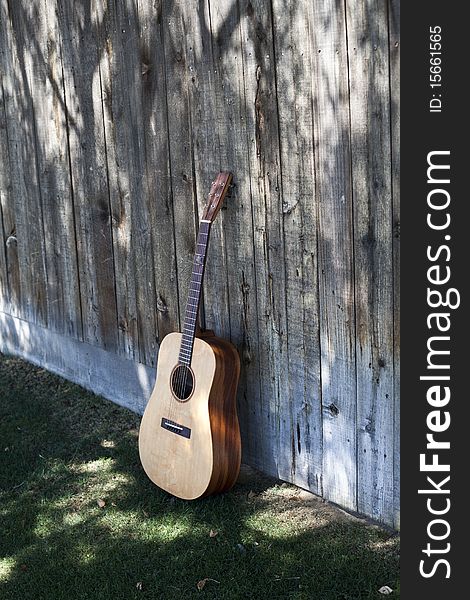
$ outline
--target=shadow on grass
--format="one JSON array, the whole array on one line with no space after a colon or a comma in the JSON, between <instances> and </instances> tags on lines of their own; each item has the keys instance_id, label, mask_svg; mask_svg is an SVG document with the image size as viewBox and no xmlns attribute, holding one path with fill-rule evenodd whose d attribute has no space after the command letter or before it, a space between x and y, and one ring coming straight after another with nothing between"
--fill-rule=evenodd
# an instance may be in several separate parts
<instances>
[{"instance_id":1,"label":"shadow on grass","mask_svg":"<svg viewBox=\"0 0 470 600\"><path fill-rule=\"evenodd\" d=\"M229 493L190 503L173 498L152 485L140 467L137 446L137 416L68 382L18 360L0 356L1 483L0 594L2 598L66 599L77 598L249 598L344 599L379 598L378 587L390 585L398 598L397 540L381 529L336 516L332 510L300 501L291 488L261 476L241 481ZM197 583L209 577L201 591L197 590ZM97 500L106 502L101 508Z\"/></svg>"}]
</instances>

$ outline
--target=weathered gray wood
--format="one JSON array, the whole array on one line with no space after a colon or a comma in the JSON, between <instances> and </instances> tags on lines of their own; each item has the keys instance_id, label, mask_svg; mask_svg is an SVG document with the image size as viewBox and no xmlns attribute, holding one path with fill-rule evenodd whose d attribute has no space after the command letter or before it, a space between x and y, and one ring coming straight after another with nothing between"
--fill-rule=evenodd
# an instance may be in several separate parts
<instances>
[{"instance_id":1,"label":"weathered gray wood","mask_svg":"<svg viewBox=\"0 0 470 600\"><path fill-rule=\"evenodd\" d=\"M0 312L0 352L19 356L53 372L138 413L142 414L152 391L155 379L155 369L151 368L118 355L113 351L107 351L69 336L54 332L49 329Z\"/></svg>"},{"instance_id":2,"label":"weathered gray wood","mask_svg":"<svg viewBox=\"0 0 470 600\"><path fill-rule=\"evenodd\" d=\"M0 110L0 196L1 230L1 239L2 245L0 261L0 267L2 271L2 296L1 305L6 313L16 316L21 316L21 295L15 217L15 204L14 191L11 179L11 168L9 152L8 133L8 125L4 108L3 85L0 87L2 94Z\"/></svg>"},{"instance_id":3,"label":"weathered gray wood","mask_svg":"<svg viewBox=\"0 0 470 600\"><path fill-rule=\"evenodd\" d=\"M138 67L138 57L135 50L136 26L134 16L128 12L128 2L109 2L106 6L99 28L99 47L103 52L103 58L100 64L100 72L107 168L110 202L117 317L118 347L120 353L138 361L139 354L137 299L137 284L146 279L146 272L136 277L136 269L148 268L148 262L138 265L136 244L141 243L135 221L142 215L143 178L139 140L142 121L138 112L140 105L139 89L135 86L135 72ZM156 329L149 322L148 330Z\"/></svg>"},{"instance_id":4,"label":"weathered gray wood","mask_svg":"<svg viewBox=\"0 0 470 600\"><path fill-rule=\"evenodd\" d=\"M81 338L82 328L72 194L70 176L65 102L60 51L60 40L55 3L47 0L35 0L26 7L16 4L22 24L24 42L28 44L31 69L28 79L34 118L32 125L36 134L36 155L44 228L44 245L47 276L47 299L48 325L50 329Z\"/></svg>"},{"instance_id":5,"label":"weathered gray wood","mask_svg":"<svg viewBox=\"0 0 470 600\"><path fill-rule=\"evenodd\" d=\"M345 14L343 5L332 0L315 0L311 5L311 46L314 59L312 77L314 104L315 157L316 191L318 203L318 268L319 272L321 373L323 428L323 490L326 497L339 504L355 510L357 506L356 489L356 375L355 364L352 211L352 195L351 191L347 51Z\"/></svg>"},{"instance_id":6,"label":"weathered gray wood","mask_svg":"<svg viewBox=\"0 0 470 600\"><path fill-rule=\"evenodd\" d=\"M10 168L8 150L8 141L7 124L4 107L3 85L0 85L0 242L1 246L0 251L0 311L11 313L11 295L9 277L9 264L10 260L9 251L13 241L14 228L3 215L9 211L9 206L12 201L11 185L10 180ZM0 70L1 83L3 83L2 71ZM6 241L9 240L8 247Z\"/></svg>"},{"instance_id":7,"label":"weathered gray wood","mask_svg":"<svg viewBox=\"0 0 470 600\"><path fill-rule=\"evenodd\" d=\"M394 527L400 529L400 153L400 58L400 0L390 0L388 7L389 12L390 94L391 136L391 158L393 221L393 234L394 302L394 311L393 315L394 329L394 461L393 471L394 493Z\"/></svg>"},{"instance_id":8,"label":"weathered gray wood","mask_svg":"<svg viewBox=\"0 0 470 600\"><path fill-rule=\"evenodd\" d=\"M215 91L214 79L217 68L213 61L212 50L209 7L207 1L189 0L181 4L180 9L186 32L185 43L186 74L188 78L189 103L193 152L196 197L198 204L199 219L206 204L211 183L218 172L223 169L229 169L231 166L221 164L220 149L221 143L215 123ZM204 305L205 327L214 330L216 334L225 337L230 337L230 320L228 294L226 258L223 227L224 219L222 211L211 227L210 240L203 295Z\"/></svg>"},{"instance_id":9,"label":"weathered gray wood","mask_svg":"<svg viewBox=\"0 0 470 600\"><path fill-rule=\"evenodd\" d=\"M185 49L186 26L182 17L180 3L174 2L170 4L162 3L158 19L162 21L164 50L164 56L166 91L166 101L168 108L168 132L173 213L175 233L176 265L178 292L180 327L184 318L189 283L191 275L196 238L196 206L193 151L193 143L189 105L189 86L191 82L187 72Z\"/></svg>"},{"instance_id":10,"label":"weathered gray wood","mask_svg":"<svg viewBox=\"0 0 470 600\"><path fill-rule=\"evenodd\" d=\"M101 64L105 50L100 44L100 31L105 7L100 3L86 3L79 5L71 0L58 0L59 22L61 33L61 52L63 59L65 98L68 114L68 126L72 183L73 187L84 340L92 344L109 349L117 348L117 320L112 231L102 101Z\"/></svg>"},{"instance_id":11,"label":"weathered gray wood","mask_svg":"<svg viewBox=\"0 0 470 600\"><path fill-rule=\"evenodd\" d=\"M262 419L257 428L263 432L265 443L260 446L256 464L271 474L278 474L279 470L285 471L283 451L286 440L280 437L281 419L285 418L285 408L289 396L287 350L287 337L282 199L279 145L278 113L276 100L275 69L271 6L260 0L251 2L243 0L239 3L245 82L246 118L248 137L248 151L252 191L256 281L258 305L258 324L259 338L258 353L260 362Z\"/></svg>"},{"instance_id":12,"label":"weathered gray wood","mask_svg":"<svg viewBox=\"0 0 470 600\"><path fill-rule=\"evenodd\" d=\"M289 377L289 405L285 404L282 409L283 417L280 422L285 458L283 477L319 494L322 492L322 427L317 270L316 202L314 181L313 130L310 42L310 24L307 3L291 3L286 7L282 0L273 0L277 85L277 97L280 125L286 284L287 302L287 354Z\"/></svg>"},{"instance_id":13,"label":"weathered gray wood","mask_svg":"<svg viewBox=\"0 0 470 600\"><path fill-rule=\"evenodd\" d=\"M4 233L3 216L1 206L1 200L2 190L1 186L2 182L1 172L0 175L0 242L1 246L0 253L0 310L4 312L9 312L9 298L8 281L7 268L6 253L5 251L6 247Z\"/></svg>"},{"instance_id":14,"label":"weathered gray wood","mask_svg":"<svg viewBox=\"0 0 470 600\"><path fill-rule=\"evenodd\" d=\"M399 160L399 0L324 1L192 0L186 2L34 0L0 0L0 161L0 345L141 412L153 381L155 364L159 339L181 325L191 273L197 222L213 176L221 168L233 170L235 187L213 227L209 250L203 312L206 325L236 343L243 361L238 400L245 462L307 488L338 504L399 527L399 203L398 182ZM83 311L83 342L79 315Z\"/></svg>"},{"instance_id":15,"label":"weathered gray wood","mask_svg":"<svg viewBox=\"0 0 470 600\"><path fill-rule=\"evenodd\" d=\"M22 292L20 313L31 322L47 324L47 306L45 246L37 157L37 135L34 108L30 83L34 80L32 53L26 30L29 5L24 9L22 3L9 3L5 0L1 0L0 33L3 49L1 56L2 64L4 104L8 133L8 149L14 213L14 236L10 240L11 255L17 252L19 281ZM12 256L12 266L15 270L14 260Z\"/></svg>"},{"instance_id":16,"label":"weathered gray wood","mask_svg":"<svg viewBox=\"0 0 470 600\"><path fill-rule=\"evenodd\" d=\"M179 323L179 295L176 262L176 253L169 151L168 113L166 79L164 55L161 4L153 5L147 2L139 2L140 54L142 83L141 94L146 164L147 197L146 198L152 244L154 274L156 289L156 300L148 309L157 313L158 339L161 340L167 334L178 329ZM153 366L156 361L156 352L150 347L151 355L142 361ZM142 325L145 330L149 327L145 322ZM174 102L170 108L172 112Z\"/></svg>"},{"instance_id":17,"label":"weathered gray wood","mask_svg":"<svg viewBox=\"0 0 470 600\"><path fill-rule=\"evenodd\" d=\"M234 177L232 192L225 202L221 226L225 242L228 297L230 320L230 339L239 349L242 366L238 392L238 403L243 439L243 461L253 464L257 461L263 442L260 438L258 425L262 420L260 397L260 378L258 344L258 319L254 254L250 168L247 146L249 142L246 124L243 60L241 48L241 37L237 5L229 0L210 2L211 29L213 38L212 47L214 65L213 92L215 106L214 121L220 143L220 164L233 171ZM221 279L215 289L225 284Z\"/></svg>"},{"instance_id":18,"label":"weathered gray wood","mask_svg":"<svg viewBox=\"0 0 470 600\"><path fill-rule=\"evenodd\" d=\"M9 300L8 271L6 255L6 242L4 232L4 227L2 205L2 200L1 196L3 195L2 186L2 175L0 172L0 243L1 247L0 252L0 310L4 312L9 312L10 304Z\"/></svg>"},{"instance_id":19,"label":"weathered gray wood","mask_svg":"<svg viewBox=\"0 0 470 600\"><path fill-rule=\"evenodd\" d=\"M356 315L357 415L358 439L357 457L358 471L358 510L378 520L393 521L393 440L394 436L393 341L393 272L391 176L389 90L389 61L387 5L379 0L364 0L360 2L347 2L350 86L351 140L354 216Z\"/></svg>"},{"instance_id":20,"label":"weathered gray wood","mask_svg":"<svg viewBox=\"0 0 470 600\"><path fill-rule=\"evenodd\" d=\"M112 211L113 241L120 349L128 356L150 364L155 361L157 336L154 270L154 251L152 245L152 223L149 213L149 190L147 185L142 92L143 66L140 47L140 28L137 10L134 1L110 3L103 19L101 30L101 43L105 48L105 59L102 63L101 72L109 186Z\"/></svg>"}]
</instances>

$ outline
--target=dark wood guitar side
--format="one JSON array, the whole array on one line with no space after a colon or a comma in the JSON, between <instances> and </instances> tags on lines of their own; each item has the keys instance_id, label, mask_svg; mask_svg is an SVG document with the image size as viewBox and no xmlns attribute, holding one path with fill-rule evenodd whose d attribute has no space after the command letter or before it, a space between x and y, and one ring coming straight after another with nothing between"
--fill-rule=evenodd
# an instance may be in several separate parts
<instances>
[{"instance_id":1,"label":"dark wood guitar side","mask_svg":"<svg viewBox=\"0 0 470 600\"><path fill-rule=\"evenodd\" d=\"M205 495L222 492L231 488L238 478L241 460L241 443L236 401L236 396L240 372L240 361L237 349L229 341L210 335L202 334L201 338L211 346L216 358L216 373L209 398L209 416L211 425L214 463L212 477Z\"/></svg>"}]
</instances>

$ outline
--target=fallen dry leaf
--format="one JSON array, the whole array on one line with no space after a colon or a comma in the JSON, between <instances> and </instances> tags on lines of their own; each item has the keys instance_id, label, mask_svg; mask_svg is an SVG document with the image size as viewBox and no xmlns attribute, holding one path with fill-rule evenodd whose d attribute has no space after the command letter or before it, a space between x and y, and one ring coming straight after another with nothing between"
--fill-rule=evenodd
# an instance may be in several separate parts
<instances>
[{"instance_id":1,"label":"fallen dry leaf","mask_svg":"<svg viewBox=\"0 0 470 600\"><path fill-rule=\"evenodd\" d=\"M142 591L143 587L143 583L140 581L136 583L136 589L140 591Z\"/></svg>"},{"instance_id":2,"label":"fallen dry leaf","mask_svg":"<svg viewBox=\"0 0 470 600\"><path fill-rule=\"evenodd\" d=\"M98 499L97 502L98 507L103 508L105 507L106 503L103 499Z\"/></svg>"},{"instance_id":3,"label":"fallen dry leaf","mask_svg":"<svg viewBox=\"0 0 470 600\"><path fill-rule=\"evenodd\" d=\"M197 583L197 588L200 592L203 589L206 584L208 580L206 577L205 579L201 580Z\"/></svg>"},{"instance_id":4,"label":"fallen dry leaf","mask_svg":"<svg viewBox=\"0 0 470 600\"><path fill-rule=\"evenodd\" d=\"M21 563L20 568L22 571L26 571L27 570L27 566L26 564L22 564Z\"/></svg>"},{"instance_id":5,"label":"fallen dry leaf","mask_svg":"<svg viewBox=\"0 0 470 600\"><path fill-rule=\"evenodd\" d=\"M220 583L220 582L211 578L204 578L197 583L197 589L200 591L202 591L208 581L211 581L216 583Z\"/></svg>"},{"instance_id":6,"label":"fallen dry leaf","mask_svg":"<svg viewBox=\"0 0 470 600\"><path fill-rule=\"evenodd\" d=\"M389 595L393 593L393 590L388 586L383 586L377 591L381 594L385 595Z\"/></svg>"},{"instance_id":7,"label":"fallen dry leaf","mask_svg":"<svg viewBox=\"0 0 470 600\"><path fill-rule=\"evenodd\" d=\"M210 538L214 538L215 537L218 535L218 531L211 529L209 534Z\"/></svg>"}]
</instances>

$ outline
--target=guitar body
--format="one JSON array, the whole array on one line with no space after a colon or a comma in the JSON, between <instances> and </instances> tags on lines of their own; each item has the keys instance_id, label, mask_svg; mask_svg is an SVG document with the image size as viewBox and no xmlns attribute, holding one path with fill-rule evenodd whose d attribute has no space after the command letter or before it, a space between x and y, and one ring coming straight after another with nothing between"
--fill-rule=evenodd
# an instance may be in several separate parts
<instances>
[{"instance_id":1,"label":"guitar body","mask_svg":"<svg viewBox=\"0 0 470 600\"><path fill-rule=\"evenodd\" d=\"M194 338L189 377L193 379L187 399L178 398L174 390L178 388L178 375L175 370L179 367L179 353L182 341L182 333L171 333L164 338L159 349L156 383L142 419L139 436L139 449L141 461L147 475L157 486L182 499L194 499L210 494L225 491L234 484L238 476L241 458L241 442L236 407L236 393L240 370L240 363L237 349L230 343L212 335Z\"/></svg>"}]
</instances>

